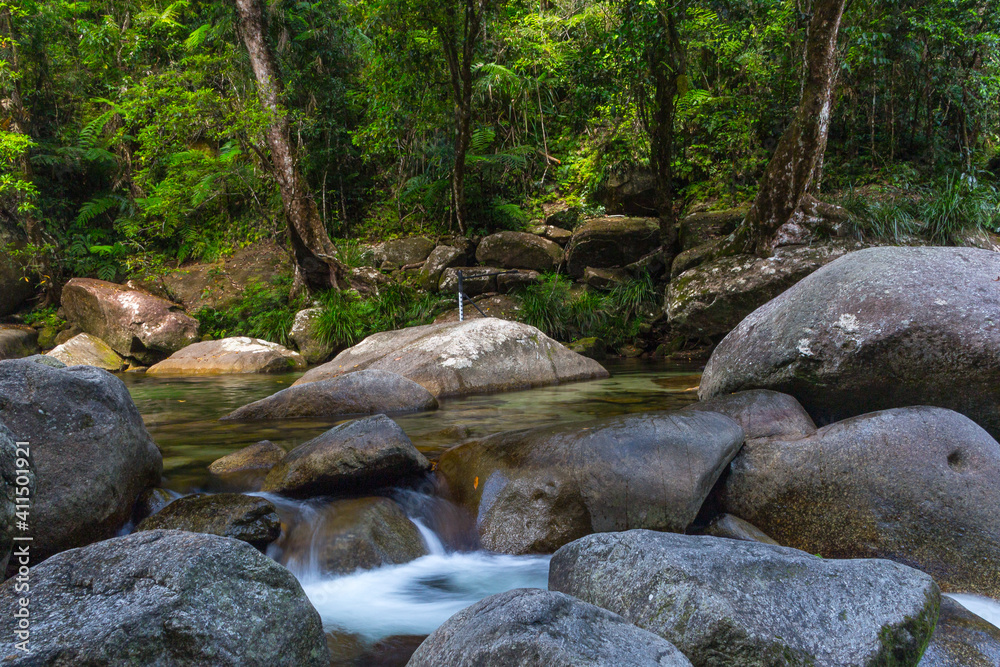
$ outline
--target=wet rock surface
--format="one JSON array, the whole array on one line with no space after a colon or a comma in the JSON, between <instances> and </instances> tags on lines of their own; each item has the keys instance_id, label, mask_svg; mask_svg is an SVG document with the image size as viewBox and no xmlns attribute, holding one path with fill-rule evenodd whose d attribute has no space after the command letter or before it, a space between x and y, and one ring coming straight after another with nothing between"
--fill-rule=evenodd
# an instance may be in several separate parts
<instances>
[{"instance_id":1,"label":"wet rock surface","mask_svg":"<svg viewBox=\"0 0 1000 667\"><path fill-rule=\"evenodd\" d=\"M103 340L122 356L134 358L145 364L157 361L198 340L198 321L183 312L180 306L144 290L132 289L113 283L87 278L73 278L63 288L61 300L68 321L83 331Z\"/></svg>"},{"instance_id":2,"label":"wet rock surface","mask_svg":"<svg viewBox=\"0 0 1000 667\"><path fill-rule=\"evenodd\" d=\"M425 389L415 382L395 373L376 369L365 369L328 379L290 387L271 396L241 407L221 419L226 420L249 421L283 419L303 417L334 417L381 413L386 414L397 414L437 409L437 400Z\"/></svg>"},{"instance_id":3,"label":"wet rock surface","mask_svg":"<svg viewBox=\"0 0 1000 667\"><path fill-rule=\"evenodd\" d=\"M667 412L636 414L581 423L507 432L459 445L443 453L436 468L454 499L474 514L484 547L506 553L548 553L585 534L639 527L683 532L694 519L715 482L743 442L743 432L736 423L721 414L705 412Z\"/></svg>"},{"instance_id":4,"label":"wet rock surface","mask_svg":"<svg viewBox=\"0 0 1000 667\"><path fill-rule=\"evenodd\" d=\"M635 530L625 532L591 535L561 548L552 559L548 586L620 614L626 620L662 636L679 648L696 665L730 666L812 664L831 665L916 664L934 628L940 601L939 589L929 575L896 563L880 560L825 560L796 550L753 542Z\"/></svg>"},{"instance_id":5,"label":"wet rock surface","mask_svg":"<svg viewBox=\"0 0 1000 667\"><path fill-rule=\"evenodd\" d=\"M165 529L211 534L236 539L247 543L262 551L281 534L280 521L273 504L264 498L225 493L212 495L198 494L177 499L140 523L135 530L142 531Z\"/></svg>"},{"instance_id":6,"label":"wet rock surface","mask_svg":"<svg viewBox=\"0 0 1000 667\"><path fill-rule=\"evenodd\" d=\"M875 410L926 404L953 409L975 420L996 438L1000 433L1000 324L996 319L1000 306L1000 254L983 249L929 247L887 247L866 249L846 255L813 274L750 315L719 344L705 370L699 395L703 398L751 388L771 389L794 395L819 423L828 423Z\"/></svg>"},{"instance_id":7,"label":"wet rock surface","mask_svg":"<svg viewBox=\"0 0 1000 667\"><path fill-rule=\"evenodd\" d=\"M489 597L453 616L418 647L407 665L414 667L493 665L518 665L522 667L568 667L610 665L681 667L692 664L672 644L657 635L632 625L616 614L561 593L534 589L516 589Z\"/></svg>"},{"instance_id":8,"label":"wet rock surface","mask_svg":"<svg viewBox=\"0 0 1000 667\"><path fill-rule=\"evenodd\" d=\"M149 368L147 374L223 374L288 372L305 368L306 364L302 356L276 343L248 337L233 337L219 340L205 341L192 344Z\"/></svg>"},{"instance_id":9,"label":"wet rock surface","mask_svg":"<svg viewBox=\"0 0 1000 667\"><path fill-rule=\"evenodd\" d=\"M157 530L116 538L54 556L32 568L31 588L36 604L31 607L31 652L27 654L14 649L13 615L21 595L14 590L15 579L0 587L0 608L2 612L0 650L9 665L89 665L270 666L303 666L328 667L329 655L319 616L291 573L244 542L212 535Z\"/></svg>"},{"instance_id":10,"label":"wet rock surface","mask_svg":"<svg viewBox=\"0 0 1000 667\"><path fill-rule=\"evenodd\" d=\"M1000 572L993 564L1000 562L1000 485L1000 445L970 419L952 411L928 406L882 411L845 420L823 428L810 436L786 441L779 438L749 440L733 462L721 496L724 509L754 524L780 543L829 558L879 557L915 566L933 576L945 591L975 592L995 598L1000 597Z\"/></svg>"},{"instance_id":11,"label":"wet rock surface","mask_svg":"<svg viewBox=\"0 0 1000 667\"><path fill-rule=\"evenodd\" d=\"M34 528L32 547L33 564L57 552L113 536L130 517L137 497L145 490L159 484L162 467L161 455L145 428L142 418L122 381L103 370L87 366L56 368L29 359L0 361L0 421L6 425L17 440L28 441L36 478L36 492L32 497L31 524Z\"/></svg>"},{"instance_id":12,"label":"wet rock surface","mask_svg":"<svg viewBox=\"0 0 1000 667\"><path fill-rule=\"evenodd\" d=\"M481 318L462 322L433 324L375 334L341 353L332 361L308 371L295 385L321 380L368 368L390 371L417 382L437 398L515 390L579 380L608 377L607 371L596 362L571 351L529 325L493 318Z\"/></svg>"},{"instance_id":13,"label":"wet rock surface","mask_svg":"<svg viewBox=\"0 0 1000 667\"><path fill-rule=\"evenodd\" d=\"M430 463L419 453L399 426L385 415L377 415L341 424L292 450L269 471L261 490L291 496L302 497L363 491L400 484L422 474L430 468Z\"/></svg>"}]
</instances>

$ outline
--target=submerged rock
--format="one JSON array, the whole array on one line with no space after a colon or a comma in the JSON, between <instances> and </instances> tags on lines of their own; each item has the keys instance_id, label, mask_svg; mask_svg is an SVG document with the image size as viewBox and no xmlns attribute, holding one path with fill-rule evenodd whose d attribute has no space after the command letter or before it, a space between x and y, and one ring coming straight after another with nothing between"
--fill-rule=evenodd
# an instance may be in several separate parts
<instances>
[{"instance_id":1,"label":"submerged rock","mask_svg":"<svg viewBox=\"0 0 1000 667\"><path fill-rule=\"evenodd\" d=\"M287 532L275 545L278 560L297 571L307 571L322 575L343 575L362 569L370 569L386 565L406 563L426 554L427 549L417 527L394 501L381 497L364 497L336 501L326 504L291 524Z\"/></svg>"},{"instance_id":2,"label":"submerged rock","mask_svg":"<svg viewBox=\"0 0 1000 667\"><path fill-rule=\"evenodd\" d=\"M662 636L679 648L694 664L739 667L750 665L915 665L931 635L938 613L940 591L929 575L896 563L880 560L825 560L796 550L753 542L632 530L627 532L591 535L563 547L553 557L550 568L549 587L621 614L626 620Z\"/></svg>"},{"instance_id":3,"label":"submerged rock","mask_svg":"<svg viewBox=\"0 0 1000 667\"><path fill-rule=\"evenodd\" d=\"M233 538L247 543L262 551L272 542L278 538L281 532L280 521L274 505L264 498L226 493L211 495L198 494L177 499L139 524L136 531L167 529L210 534Z\"/></svg>"},{"instance_id":4,"label":"submerged rock","mask_svg":"<svg viewBox=\"0 0 1000 667\"><path fill-rule=\"evenodd\" d=\"M134 503L143 491L159 484L162 460L125 385L109 372L88 366L55 368L31 359L0 361L0 421L7 425L16 440L28 442L37 485L31 504L32 564L37 563L57 552L113 536L131 516Z\"/></svg>"},{"instance_id":5,"label":"submerged rock","mask_svg":"<svg viewBox=\"0 0 1000 667\"><path fill-rule=\"evenodd\" d=\"M84 332L91 334L104 341L122 356L134 358L145 364L154 362L198 340L198 321L183 312L180 306L143 290L132 289L113 283L87 278L73 278L63 288L61 300L68 321Z\"/></svg>"},{"instance_id":6,"label":"submerged rock","mask_svg":"<svg viewBox=\"0 0 1000 667\"><path fill-rule=\"evenodd\" d=\"M125 361L116 351L99 338L83 332L50 351L47 355L57 359L68 366L83 365L92 366L113 372L121 371L125 366Z\"/></svg>"},{"instance_id":7,"label":"submerged rock","mask_svg":"<svg viewBox=\"0 0 1000 667\"><path fill-rule=\"evenodd\" d=\"M451 448L441 455L437 468L453 498L476 515L483 547L506 553L548 553L573 540L589 533L640 527L683 532L694 519L708 493L743 442L743 432L736 423L721 414L705 412L666 412L629 415L586 422L502 433Z\"/></svg>"},{"instance_id":8,"label":"submerged rock","mask_svg":"<svg viewBox=\"0 0 1000 667\"><path fill-rule=\"evenodd\" d=\"M718 337L730 332L749 314L823 266L846 254L852 246L841 242L821 245L779 248L772 257L764 258L748 255L739 255L719 258L688 269L674 278L668 287L665 307L672 330L690 336Z\"/></svg>"},{"instance_id":9,"label":"submerged rock","mask_svg":"<svg viewBox=\"0 0 1000 667\"><path fill-rule=\"evenodd\" d=\"M794 395L820 424L883 409L926 404L953 409L973 419L996 438L1000 435L1000 291L995 280L1000 274L1000 254L979 249L931 247L884 247L856 251L828 265L747 317L717 347L704 372L699 395L704 398L750 388L766 388Z\"/></svg>"},{"instance_id":10,"label":"submerged rock","mask_svg":"<svg viewBox=\"0 0 1000 667\"><path fill-rule=\"evenodd\" d=\"M488 597L451 617L419 646L408 663L408 667L469 667L483 665L517 665L521 667L567 667L585 665L683 667L692 664L671 643L654 634L629 623L616 614L561 593L534 589L516 589Z\"/></svg>"},{"instance_id":11,"label":"submerged rock","mask_svg":"<svg viewBox=\"0 0 1000 667\"><path fill-rule=\"evenodd\" d=\"M366 369L324 380L289 387L271 396L241 407L221 419L226 420L256 421L308 417L337 417L379 413L396 414L436 409L438 404L434 396L417 383L395 373L376 369Z\"/></svg>"},{"instance_id":12,"label":"submerged rock","mask_svg":"<svg viewBox=\"0 0 1000 667\"><path fill-rule=\"evenodd\" d=\"M656 218L640 218L608 217L591 220L576 229L566 251L568 273L575 278L582 277L587 267L600 268L623 267L638 260L660 246L660 236L659 223Z\"/></svg>"},{"instance_id":13,"label":"submerged rock","mask_svg":"<svg viewBox=\"0 0 1000 667\"><path fill-rule=\"evenodd\" d=\"M23 594L16 591L14 578L0 586L0 608L3 614L0 649L9 665L107 665L250 666L327 667L330 659L318 612L313 608L293 574L244 542L212 535L156 530L109 540L57 555L31 569L31 653L15 650L14 613Z\"/></svg>"},{"instance_id":14,"label":"submerged rock","mask_svg":"<svg viewBox=\"0 0 1000 667\"><path fill-rule=\"evenodd\" d=\"M270 441L264 440L234 452L214 461L208 468L214 486L233 491L259 491L264 479L269 471L285 456L285 452L281 447Z\"/></svg>"},{"instance_id":15,"label":"submerged rock","mask_svg":"<svg viewBox=\"0 0 1000 667\"><path fill-rule=\"evenodd\" d=\"M942 597L939 617L935 631L918 667L995 667L1000 664L1000 629L969 611L955 601L947 597Z\"/></svg>"},{"instance_id":16,"label":"submerged rock","mask_svg":"<svg viewBox=\"0 0 1000 667\"><path fill-rule=\"evenodd\" d=\"M391 486L423 473L430 468L430 463L415 447L399 426L385 415L377 415L346 422L295 448L271 469L264 481L261 490L290 496L301 497L355 492Z\"/></svg>"},{"instance_id":17,"label":"submerged rock","mask_svg":"<svg viewBox=\"0 0 1000 667\"><path fill-rule=\"evenodd\" d=\"M368 368L391 371L417 382L437 397L509 391L572 381L607 377L607 371L596 362L573 352L529 325L493 318L483 318L459 322L427 325L373 334L357 345L342 352L333 361L310 370L294 384L298 385L325 379Z\"/></svg>"},{"instance_id":18,"label":"submerged rock","mask_svg":"<svg viewBox=\"0 0 1000 667\"><path fill-rule=\"evenodd\" d=\"M748 520L782 544L831 558L877 557L894 560L926 571L947 591L975 592L996 598L1000 593L1000 514L995 510L1000 504L1000 445L970 419L952 411L927 406L883 411L838 422L804 438L749 440L733 462L721 496L724 510Z\"/></svg>"},{"instance_id":19,"label":"submerged rock","mask_svg":"<svg viewBox=\"0 0 1000 667\"><path fill-rule=\"evenodd\" d=\"M524 269L545 272L556 270L563 261L564 255L562 247L550 240L526 232L504 231L484 237L476 249L476 259L483 265L495 266L505 269Z\"/></svg>"},{"instance_id":20,"label":"submerged rock","mask_svg":"<svg viewBox=\"0 0 1000 667\"><path fill-rule=\"evenodd\" d=\"M32 327L20 325L0 325L0 360L24 358L39 353L39 333Z\"/></svg>"},{"instance_id":21,"label":"submerged rock","mask_svg":"<svg viewBox=\"0 0 1000 667\"><path fill-rule=\"evenodd\" d=\"M233 337L219 340L204 341L190 345L151 367L146 372L150 374L231 374L288 372L305 368L306 364L302 356L276 343L248 337Z\"/></svg>"}]
</instances>

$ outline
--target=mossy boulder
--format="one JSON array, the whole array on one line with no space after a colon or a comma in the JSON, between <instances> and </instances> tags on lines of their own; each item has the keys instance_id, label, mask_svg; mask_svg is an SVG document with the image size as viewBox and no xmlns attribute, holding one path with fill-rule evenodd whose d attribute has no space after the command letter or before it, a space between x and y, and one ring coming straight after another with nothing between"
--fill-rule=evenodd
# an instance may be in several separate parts
<instances>
[{"instance_id":1,"label":"mossy boulder","mask_svg":"<svg viewBox=\"0 0 1000 667\"><path fill-rule=\"evenodd\" d=\"M886 558L917 567L933 576L945 591L970 592L1000 598L1000 569L988 564L1000 563L1000 492L1000 443L969 419L953 411L933 407L897 408L851 418L822 428L811 435L748 440L731 465L722 492L722 509L750 522L782 544L830 558Z\"/></svg>"},{"instance_id":2,"label":"mossy boulder","mask_svg":"<svg viewBox=\"0 0 1000 667\"><path fill-rule=\"evenodd\" d=\"M607 352L607 347L605 341L598 337L587 337L576 340L566 346L571 350L586 357L600 361L606 360Z\"/></svg>"},{"instance_id":3,"label":"mossy boulder","mask_svg":"<svg viewBox=\"0 0 1000 667\"><path fill-rule=\"evenodd\" d=\"M587 267L600 268L623 267L638 260L660 246L659 219L650 218L606 217L591 220L576 229L566 251L567 263L567 272L574 278L582 277Z\"/></svg>"},{"instance_id":4,"label":"mossy boulder","mask_svg":"<svg viewBox=\"0 0 1000 667\"><path fill-rule=\"evenodd\" d=\"M47 355L60 360L68 366L83 365L92 366L113 372L124 370L125 360L105 342L95 336L83 332L51 350Z\"/></svg>"},{"instance_id":5,"label":"mossy boulder","mask_svg":"<svg viewBox=\"0 0 1000 667\"><path fill-rule=\"evenodd\" d=\"M377 245L374 249L374 260L376 265L384 269L395 269L425 261L435 247L435 243L425 237L417 236L390 240Z\"/></svg>"},{"instance_id":6,"label":"mossy boulder","mask_svg":"<svg viewBox=\"0 0 1000 667\"><path fill-rule=\"evenodd\" d=\"M691 337L720 337L730 332L749 314L823 266L844 255L853 247L848 244L839 242L814 246L779 248L772 257L764 258L748 255L740 255L724 257L699 265L680 274L668 286L664 308L667 313L672 330Z\"/></svg>"},{"instance_id":7,"label":"mossy boulder","mask_svg":"<svg viewBox=\"0 0 1000 667\"><path fill-rule=\"evenodd\" d=\"M225 493L209 495L198 494L177 499L167 505L163 509L142 521L137 527L137 531L165 529L211 534L236 539L247 543L262 551L281 534L280 520L273 504L266 499L238 494Z\"/></svg>"},{"instance_id":8,"label":"mossy boulder","mask_svg":"<svg viewBox=\"0 0 1000 667\"><path fill-rule=\"evenodd\" d=\"M743 667L747 665L916 665L932 633L938 616L940 592L932 577L917 570L885 560L826 560L793 549L747 541L633 530L587 536L561 548L551 560L548 586L619 614L626 620L661 636L677 646L696 666Z\"/></svg>"},{"instance_id":9,"label":"mossy boulder","mask_svg":"<svg viewBox=\"0 0 1000 667\"><path fill-rule=\"evenodd\" d=\"M688 250L722 238L735 231L746 215L748 207L719 211L693 213L683 218L678 227L678 240L682 250Z\"/></svg>"},{"instance_id":10,"label":"mossy boulder","mask_svg":"<svg viewBox=\"0 0 1000 667\"><path fill-rule=\"evenodd\" d=\"M289 336L294 343L296 348L307 364L315 364L325 362L336 351L336 347L323 341L316 328L317 320L323 312L323 308L309 308L298 311L295 316Z\"/></svg>"},{"instance_id":11,"label":"mossy boulder","mask_svg":"<svg viewBox=\"0 0 1000 667\"><path fill-rule=\"evenodd\" d=\"M476 258L481 264L500 267L504 269L524 269L545 272L553 271L562 263L564 254L561 246L550 240L526 232L504 231L484 237L477 247Z\"/></svg>"}]
</instances>

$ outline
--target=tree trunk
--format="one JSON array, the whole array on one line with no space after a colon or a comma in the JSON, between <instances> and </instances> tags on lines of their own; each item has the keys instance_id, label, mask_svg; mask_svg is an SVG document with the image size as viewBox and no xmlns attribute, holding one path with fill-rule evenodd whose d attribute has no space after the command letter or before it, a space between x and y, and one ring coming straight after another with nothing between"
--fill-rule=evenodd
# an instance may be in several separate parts
<instances>
[{"instance_id":1,"label":"tree trunk","mask_svg":"<svg viewBox=\"0 0 1000 667\"><path fill-rule=\"evenodd\" d=\"M829 128L835 72L837 35L846 0L814 0L806 48L806 79L797 113L791 124L783 134L761 181L759 192L736 238L743 251L765 256L772 252L775 234L780 227L787 222L798 207L802 198L810 189L825 152Z\"/></svg>"},{"instance_id":2,"label":"tree trunk","mask_svg":"<svg viewBox=\"0 0 1000 667\"><path fill-rule=\"evenodd\" d=\"M280 104L282 86L275 58L267 39L266 23L258 0L235 0L239 22L239 31L246 47L257 84L259 100L270 117L270 123L266 133L274 175L278 183L287 224L287 229L296 264L296 282L311 290L339 288L346 275L346 269L336 258L336 250L323 224L306 183L298 171L295 152L290 137L290 126L286 115Z\"/></svg>"},{"instance_id":3,"label":"tree trunk","mask_svg":"<svg viewBox=\"0 0 1000 667\"><path fill-rule=\"evenodd\" d=\"M445 57L449 70L455 106L455 132L454 157L451 186L454 217L460 233L464 234L466 229L465 175L466 159L472 136L472 66L476 41L479 37L485 8L483 0L465 0L461 25L462 34L458 35L454 6L449 4L444 13L444 20L437 27Z\"/></svg>"},{"instance_id":4,"label":"tree trunk","mask_svg":"<svg viewBox=\"0 0 1000 667\"><path fill-rule=\"evenodd\" d=\"M657 40L649 52L649 66L654 81L656 109L651 130L651 162L656 180L661 242L665 261L668 266L676 249L677 233L674 211L673 164L675 108L677 94L680 90L680 83L686 68L686 54L677 31L673 13L676 9L667 7L659 9L657 18L658 30L668 38Z\"/></svg>"}]
</instances>

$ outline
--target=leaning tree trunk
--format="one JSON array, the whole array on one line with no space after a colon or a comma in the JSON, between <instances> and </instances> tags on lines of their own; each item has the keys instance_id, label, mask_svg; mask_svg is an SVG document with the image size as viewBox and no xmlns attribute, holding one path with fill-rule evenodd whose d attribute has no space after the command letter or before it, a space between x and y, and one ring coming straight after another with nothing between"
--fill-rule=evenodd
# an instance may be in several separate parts
<instances>
[{"instance_id":1,"label":"leaning tree trunk","mask_svg":"<svg viewBox=\"0 0 1000 667\"><path fill-rule=\"evenodd\" d=\"M258 0L235 0L241 36L246 47L257 84L259 100L271 119L266 134L270 150L273 172L278 183L287 224L287 230L294 254L296 267L296 282L312 290L340 287L347 270L336 258L336 250L319 215L315 202L310 195L307 184L298 171L295 152L291 139L288 119L280 105L282 87L275 58L267 39L266 23Z\"/></svg>"},{"instance_id":2,"label":"leaning tree trunk","mask_svg":"<svg viewBox=\"0 0 1000 667\"><path fill-rule=\"evenodd\" d=\"M771 253L776 233L792 216L811 187L821 165L827 142L832 102L832 90L835 77L835 53L840 22L846 0L813 0L805 57L807 71L805 85L796 115L782 136L761 181L759 191L738 234L743 251L765 256Z\"/></svg>"}]
</instances>

